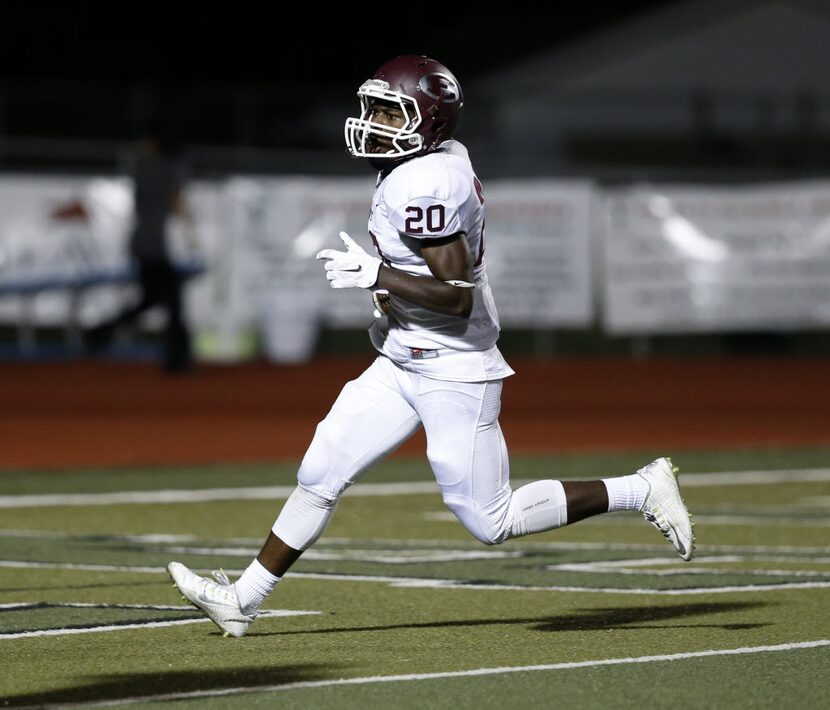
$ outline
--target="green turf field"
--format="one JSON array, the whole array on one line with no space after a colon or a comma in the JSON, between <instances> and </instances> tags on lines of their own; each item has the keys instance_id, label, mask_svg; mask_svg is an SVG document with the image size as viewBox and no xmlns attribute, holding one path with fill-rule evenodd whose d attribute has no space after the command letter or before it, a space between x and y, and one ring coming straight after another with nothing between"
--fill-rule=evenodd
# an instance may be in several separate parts
<instances>
[{"instance_id":1,"label":"green turf field","mask_svg":"<svg viewBox=\"0 0 830 710\"><path fill-rule=\"evenodd\" d=\"M0 706L43 706L176 703L175 707L386 708L548 707L621 708L651 706L682 708L830 708L830 449L675 453L685 497L697 520L698 558L684 564L656 531L635 513L614 513L566 528L488 548L474 541L444 507L424 461L393 459L368 472L343 498L330 528L279 586L245 639L228 639L180 599L163 568L175 559L202 571L224 568L233 578L254 556L293 483L294 465L34 473L22 471L0 473ZM511 459L514 482L541 477L571 478L626 473L663 452Z\"/></svg>"}]
</instances>

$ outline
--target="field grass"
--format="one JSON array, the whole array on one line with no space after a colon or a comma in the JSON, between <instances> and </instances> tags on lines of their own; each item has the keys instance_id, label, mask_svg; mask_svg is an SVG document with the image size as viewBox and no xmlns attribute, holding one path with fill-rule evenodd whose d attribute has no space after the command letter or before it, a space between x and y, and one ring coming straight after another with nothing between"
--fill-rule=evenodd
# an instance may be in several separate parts
<instances>
[{"instance_id":1,"label":"field grass","mask_svg":"<svg viewBox=\"0 0 830 710\"><path fill-rule=\"evenodd\" d=\"M683 564L660 535L637 514L616 513L490 549L475 542L445 508L423 460L391 459L371 471L345 495L326 534L285 577L244 640L222 638L217 628L181 601L165 574L164 565L174 558L202 571L223 567L233 578L255 555L293 482L294 464L51 472L7 471L0 478L0 705L15 706L176 703L176 707L404 708L529 707L630 708L642 706L820 708L830 706L826 673L830 652L830 450L674 452L687 502L696 516L699 555ZM623 474L663 452L519 458L511 460L515 482L540 477L574 478Z\"/></svg>"}]
</instances>

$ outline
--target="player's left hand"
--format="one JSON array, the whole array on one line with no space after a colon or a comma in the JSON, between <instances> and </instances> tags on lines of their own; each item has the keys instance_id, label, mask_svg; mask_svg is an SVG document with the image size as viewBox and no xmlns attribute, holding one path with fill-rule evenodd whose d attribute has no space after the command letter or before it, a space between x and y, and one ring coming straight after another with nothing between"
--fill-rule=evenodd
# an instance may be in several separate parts
<instances>
[{"instance_id":1,"label":"player's left hand","mask_svg":"<svg viewBox=\"0 0 830 710\"><path fill-rule=\"evenodd\" d=\"M361 247L345 232L341 231L338 235L346 248L345 252L332 249L326 249L319 252L315 258L325 262L326 277L332 288L370 288L376 284L381 263L380 259L369 254Z\"/></svg>"}]
</instances>

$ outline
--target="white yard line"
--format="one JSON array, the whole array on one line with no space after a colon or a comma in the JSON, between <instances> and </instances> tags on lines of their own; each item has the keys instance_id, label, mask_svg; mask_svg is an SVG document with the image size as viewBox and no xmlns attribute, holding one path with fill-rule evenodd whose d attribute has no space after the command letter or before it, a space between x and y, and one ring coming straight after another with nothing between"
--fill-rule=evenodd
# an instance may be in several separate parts
<instances>
[{"instance_id":1,"label":"white yard line","mask_svg":"<svg viewBox=\"0 0 830 710\"><path fill-rule=\"evenodd\" d=\"M531 586L469 583L462 580L401 577L390 576L307 573L296 572L290 575L292 579L308 579L332 581L370 582L387 584L393 587L453 589L475 591L530 591L635 595L677 596L743 592L765 592L792 589L807 589L830 588L830 582L796 582L762 585L736 585L716 587L702 587L662 589L562 586L557 585L543 586ZM52 563L0 560L0 567L22 568L65 569L105 572L148 573L163 575L165 571L163 567L136 567L66 563ZM241 575L244 570L225 570L228 575Z\"/></svg>"},{"instance_id":2,"label":"white yard line","mask_svg":"<svg viewBox=\"0 0 830 710\"><path fill-rule=\"evenodd\" d=\"M107 632L114 631L137 629L162 628L174 626L211 622L207 617L196 617L198 618L176 620L140 622L128 624L118 624L79 628L59 628L7 633L0 633L0 640L45 637ZM260 617L283 617L321 614L317 611L287 610L269 610L258 613ZM154 607L125 606L113 606L61 604L60 606L89 606L105 608L152 608ZM195 611L192 607L184 607L183 610Z\"/></svg>"},{"instance_id":3,"label":"white yard line","mask_svg":"<svg viewBox=\"0 0 830 710\"><path fill-rule=\"evenodd\" d=\"M778 517L769 514L759 515L754 515L747 511L740 514L715 514L693 512L695 524L744 527L748 526L767 527L799 527L818 528L830 526L830 519L826 516L808 516L782 512ZM630 526L634 527L642 525L642 517L627 514L631 511L618 511L609 514L590 518L584 522L595 527L610 526ZM446 517L452 513L434 512L424 514L424 518L438 522L452 522L456 518Z\"/></svg>"},{"instance_id":4,"label":"white yard line","mask_svg":"<svg viewBox=\"0 0 830 710\"><path fill-rule=\"evenodd\" d=\"M821 482L830 481L830 468L815 468L813 469L789 469L758 471L734 471L718 473L685 473L681 470L679 479L683 488L694 487L736 485L763 485L780 483L809 482Z\"/></svg>"},{"instance_id":5,"label":"white yard line","mask_svg":"<svg viewBox=\"0 0 830 710\"><path fill-rule=\"evenodd\" d=\"M333 549L318 547L303 552L303 559L321 561L338 561L367 562L398 565L406 564L478 560L485 559L507 559L523 557L526 553L522 549L506 550L424 550L416 548L400 549L367 549L358 547ZM251 557L255 557L259 551L259 547L215 547L172 546L166 549L170 554Z\"/></svg>"},{"instance_id":6,"label":"white yard line","mask_svg":"<svg viewBox=\"0 0 830 710\"><path fill-rule=\"evenodd\" d=\"M776 591L787 589L803 589L830 588L830 582L797 582L763 585L736 585L717 587L702 587L661 589L566 586L555 585L545 586L524 586L518 585L470 583L459 580L413 578L378 577L365 575L337 575L306 573L298 573L292 576L306 578L345 581L358 581L386 583L393 587L412 588L425 588L488 591L541 591L585 594L590 593L624 595L645 595L668 596L700 595L724 593Z\"/></svg>"},{"instance_id":7,"label":"white yard line","mask_svg":"<svg viewBox=\"0 0 830 710\"><path fill-rule=\"evenodd\" d=\"M694 519L697 524L704 524L726 526L792 527L830 527L830 520L826 517L783 517L775 518L768 515L757 516L749 515L739 515L727 514L723 515L695 514Z\"/></svg>"},{"instance_id":8,"label":"white yard line","mask_svg":"<svg viewBox=\"0 0 830 710\"><path fill-rule=\"evenodd\" d=\"M41 531L10 529L0 529L0 537L59 539L84 539L91 538L144 543L177 543L197 542L202 539L192 535L150 534L126 534L90 535L66 533L61 531ZM481 543L456 540L419 540L391 538L346 538L324 537L311 549L329 549L333 546L395 546L429 547L435 550L465 548L481 550ZM639 550L666 550L665 543L577 542L573 541L547 542L526 537L519 540L512 540L508 543L510 547L520 548L524 551L590 550L620 551ZM724 545L702 544L697 547L699 552L770 553L790 553L794 555L811 557L817 554L825 554L830 550L830 546L756 545ZM249 545L258 551L262 541L260 538L227 538L222 541L229 545Z\"/></svg>"},{"instance_id":9,"label":"white yard line","mask_svg":"<svg viewBox=\"0 0 830 710\"><path fill-rule=\"evenodd\" d=\"M520 547L526 551L591 550L619 551L638 550L666 550L665 542L653 543L629 543L613 542L541 541L530 537L509 540L506 545ZM315 546L338 545L358 546L363 545L381 546L409 544L423 547L431 545L438 549L462 546L480 548L482 543L453 540L411 540L392 538L346 538L324 537ZM699 552L770 553L791 553L798 555L811 557L816 554L825 554L830 550L830 546L758 545L724 545L702 544L697 547ZM240 540L236 542L249 542L253 545L260 544L261 540Z\"/></svg>"},{"instance_id":10,"label":"white yard line","mask_svg":"<svg viewBox=\"0 0 830 710\"><path fill-rule=\"evenodd\" d=\"M107 565L80 563L64 563L8 560L0 560L0 567L27 569L63 569L84 571L105 572L142 573L162 574L167 573L163 566L131 566Z\"/></svg>"},{"instance_id":11,"label":"white yard line","mask_svg":"<svg viewBox=\"0 0 830 710\"><path fill-rule=\"evenodd\" d=\"M22 602L18 603L0 604L0 611L48 608L81 608L114 609L154 610L165 611L191 611L195 613L194 607L190 605L159 605L137 604L111 604L91 603L69 602Z\"/></svg>"},{"instance_id":12,"label":"white yard line","mask_svg":"<svg viewBox=\"0 0 830 710\"><path fill-rule=\"evenodd\" d=\"M194 619L175 620L160 622L152 622L117 625L70 629L46 629L42 630L0 634L0 640L4 640L45 637L84 634L136 629L158 628L192 624L210 622L209 618L192 618Z\"/></svg>"},{"instance_id":13,"label":"white yard line","mask_svg":"<svg viewBox=\"0 0 830 710\"><path fill-rule=\"evenodd\" d=\"M287 499L296 486L287 486L216 488L207 489L131 491L103 493L48 494L7 496L0 496L0 508L113 505L122 504L156 504L243 500L258 500ZM411 482L407 483L392 483L362 484L354 486L346 495L352 496L383 496L440 493L437 484L433 482Z\"/></svg>"},{"instance_id":14,"label":"white yard line","mask_svg":"<svg viewBox=\"0 0 830 710\"><path fill-rule=\"evenodd\" d=\"M817 559L803 560L795 560L788 558L731 555L699 558L691 565L678 559L653 558L614 560L596 560L587 562L565 563L546 565L544 569L552 571L566 571L584 573L617 574L639 576L643 575L643 567L658 567L662 569L648 569L646 574L656 576L674 576L690 574L721 576L728 575L802 577L813 577L826 578L830 577L830 570L742 569L727 569L713 568L706 566L714 564L767 561L801 562L820 563Z\"/></svg>"},{"instance_id":15,"label":"white yard line","mask_svg":"<svg viewBox=\"0 0 830 710\"><path fill-rule=\"evenodd\" d=\"M561 671L608 666L662 662L674 662L700 658L733 656L766 653L786 652L830 646L830 639L770 645L708 650L636 657L609 658L572 662L506 667L482 668L469 670L383 676L372 676L314 681L304 681L279 685L240 687L223 689L172 693L81 704L90 707L98 707L141 703L175 701L200 698L233 696L251 693L265 693L291 690L351 685L368 685L381 683L418 682L442 679L501 675L513 673L548 671ZM46 706L50 708L79 707L79 703Z\"/></svg>"},{"instance_id":16,"label":"white yard line","mask_svg":"<svg viewBox=\"0 0 830 710\"><path fill-rule=\"evenodd\" d=\"M769 515L735 514L710 514L693 512L695 524L744 527L748 526L765 527L796 527L819 528L830 526L830 519L826 516L819 517L782 515L777 517ZM607 515L600 516L589 519L585 522L598 527L611 525L636 526L642 525L642 517L628 515L624 512L615 512Z\"/></svg>"},{"instance_id":17,"label":"white yard line","mask_svg":"<svg viewBox=\"0 0 830 710\"><path fill-rule=\"evenodd\" d=\"M283 499L288 497L295 488L290 486L217 488L189 490L160 490L99 493L49 494L0 496L0 508L137 504L181 503L238 500ZM765 471L738 471L715 473L680 474L683 487L739 485L759 485L781 483L812 482L830 481L830 468ZM375 496L439 494L438 485L431 481L417 482L379 483L358 483L348 490L347 496ZM522 481L516 480L513 485L519 485Z\"/></svg>"},{"instance_id":18,"label":"white yard line","mask_svg":"<svg viewBox=\"0 0 830 710\"><path fill-rule=\"evenodd\" d=\"M70 539L86 539L90 538L145 543L156 543L165 544L193 542L201 539L193 535L179 535L150 533L146 534L126 534L112 533L103 535L99 534L72 533L61 531L27 530L22 529L0 529L0 537L23 538ZM252 545L260 541L254 539L244 540Z\"/></svg>"}]
</instances>

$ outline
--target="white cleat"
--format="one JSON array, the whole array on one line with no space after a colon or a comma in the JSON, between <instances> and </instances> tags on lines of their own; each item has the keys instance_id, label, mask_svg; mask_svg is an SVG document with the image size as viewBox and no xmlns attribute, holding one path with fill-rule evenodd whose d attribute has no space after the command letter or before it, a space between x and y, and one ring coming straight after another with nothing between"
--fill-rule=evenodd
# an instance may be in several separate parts
<instances>
[{"instance_id":1,"label":"white cleat","mask_svg":"<svg viewBox=\"0 0 830 710\"><path fill-rule=\"evenodd\" d=\"M223 572L215 570L212 574L216 581L197 575L184 565L178 562L170 562L167 567L169 575L185 600L201 610L224 632L223 636L243 637L256 615L246 615L241 611L235 587Z\"/></svg>"},{"instance_id":2,"label":"white cleat","mask_svg":"<svg viewBox=\"0 0 830 710\"><path fill-rule=\"evenodd\" d=\"M692 519L681 496L676 476L678 469L673 467L670 458L659 458L636 472L648 483L650 489L641 512L647 521L656 527L672 544L682 559L686 561L691 560L695 553L695 542Z\"/></svg>"}]
</instances>

